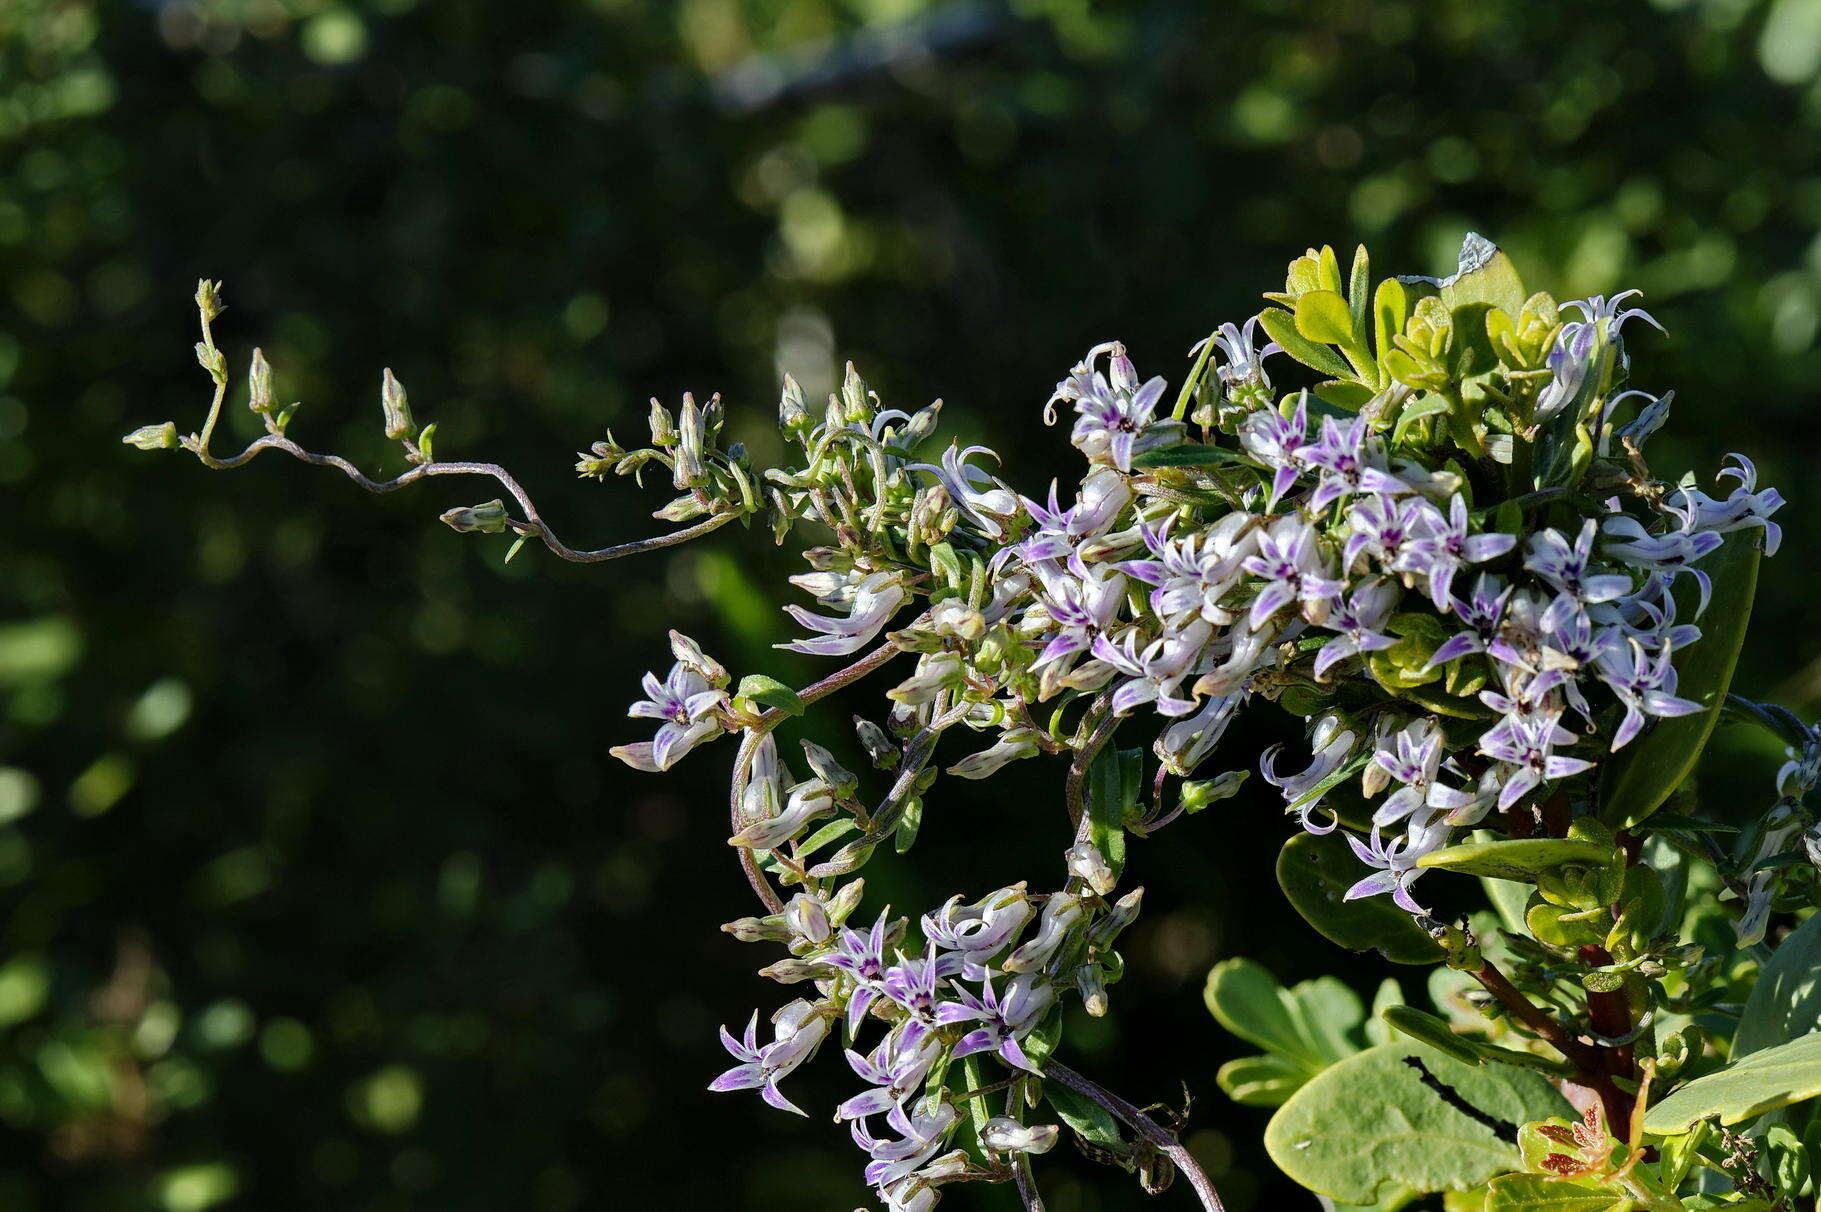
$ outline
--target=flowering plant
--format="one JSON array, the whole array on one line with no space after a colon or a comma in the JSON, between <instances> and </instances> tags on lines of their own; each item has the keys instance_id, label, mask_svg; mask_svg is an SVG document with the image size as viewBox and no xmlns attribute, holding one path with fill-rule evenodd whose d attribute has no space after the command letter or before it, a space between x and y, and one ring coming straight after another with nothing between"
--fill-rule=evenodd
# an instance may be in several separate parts
<instances>
[{"instance_id":1,"label":"flowering plant","mask_svg":"<svg viewBox=\"0 0 1821 1212\"><path fill-rule=\"evenodd\" d=\"M1735 454L1715 490L1655 477L1644 456L1673 399L1632 387L1626 332L1656 321L1622 294L1564 303L1525 289L1504 253L1470 236L1453 277L1374 279L1362 248L1345 276L1329 247L1298 257L1260 315L1200 342L1181 388L1139 374L1123 344L1098 345L1055 387L1044 416L1068 409L1080 483L1027 498L991 471L983 447L930 449L940 409L886 410L850 367L840 391L816 409L787 377L778 422L801 457L761 473L721 438L721 399L651 407L649 447L597 441L576 465L585 478L665 469L678 495L655 516L687 526L656 538L590 551L563 544L513 477L495 464L441 461L390 371L382 377L382 421L410 468L384 482L296 443L256 350L247 392L267 431L231 458L209 448L230 380L212 333L220 290L201 284L199 357L216 390L200 434L148 425L125 440L229 469L275 449L385 493L430 476L490 476L511 497L443 514L456 531L508 534L576 562L602 562L762 518L780 543L814 533L797 585L820 606L785 608L806 635L785 647L850 663L800 691L757 672L740 679L682 634L629 713L657 730L613 752L636 770L661 772L719 737L734 736L728 839L763 911L723 929L783 953L761 972L800 995L722 1038L732 1063L709 1084L800 1114L784 1083L818 1052L841 1052L857 1083L834 1113L866 1157L862 1177L890 1210L927 1210L957 1181L1012 1182L1028 1208L1042 1207L1031 1161L1067 1135L1157 1192L1181 1174L1207 1209L1221 1200L1178 1131L1063 1062L1062 1006L1104 1014L1143 889L1127 886L1128 842L1239 796L1249 768L1209 769L1233 717L1272 704L1308 722L1309 756L1264 752L1256 766L1294 823L1277 871L1289 903L1330 941L1432 971L1425 1011L1387 979L1372 1010L1332 977L1284 990L1257 964L1231 959L1209 974L1207 1002L1223 1026L1264 1050L1221 1069L1220 1086L1237 1101L1276 1107L1265 1144L1284 1172L1334 1203L1392 1208L1440 1191L1453 1209L1785 1208L1816 1190L1821 1084L1821 920L1811 915L1821 843L1810 798L1821 771L1821 735L1786 711L1728 694L1762 556L1777 549L1779 497ZM1048 756L1066 762L1067 840L1053 882L959 895L910 919L864 909L862 869L879 846L911 847L939 775L985 780L1009 763ZM1701 810L1689 775L1722 717L1768 729L1789 748L1770 807L1738 827ZM877 774L863 777L808 740L787 755L777 731L819 700L890 665L901 675L857 737ZM967 755L937 757L948 734L979 736ZM1466 914L1431 907L1466 892L1483 900Z\"/></svg>"}]
</instances>

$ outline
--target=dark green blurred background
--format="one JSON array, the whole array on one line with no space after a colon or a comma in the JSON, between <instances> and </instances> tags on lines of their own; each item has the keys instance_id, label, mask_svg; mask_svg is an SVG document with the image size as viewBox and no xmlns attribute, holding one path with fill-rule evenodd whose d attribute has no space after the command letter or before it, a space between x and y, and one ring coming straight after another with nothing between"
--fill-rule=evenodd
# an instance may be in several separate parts
<instances>
[{"instance_id":1,"label":"dark green blurred background","mask_svg":"<svg viewBox=\"0 0 1821 1212\"><path fill-rule=\"evenodd\" d=\"M1248 316L1305 244L1369 242L1380 270L1444 272L1465 229L1488 232L1560 298L1637 284L1673 338L1633 329L1639 384L1679 394L1652 461L1711 475L1725 449L1746 450L1792 500L1741 679L1807 712L1821 693L1813 592L1821 306L1821 2L1686 0L1540 5L1519 0L1256 0L1098 7L1081 0L519 0L9 0L0 6L0 1126L0 1208L852 1208L865 1194L845 1131L702 1089L724 1062L712 1028L789 996L750 974L774 956L715 930L749 908L724 840L723 750L704 750L666 780L627 773L605 751L641 731L621 713L676 625L740 668L804 681L819 664L766 648L788 633L773 604L793 563L756 533L613 568L578 569L443 529L434 515L494 493L446 480L376 501L335 476L272 457L231 475L121 447L118 435L147 421L199 426L208 384L192 359L194 280L224 278L230 310L216 328L239 374L261 343L303 440L380 469L378 370L393 366L444 454L512 465L572 543L593 546L649 533L659 496L574 481L570 456L609 427L635 436L646 396L718 390L762 463L780 369L825 392L847 356L898 407L942 396L963 434L1016 452L1008 476L1033 493L1074 458L1037 417L1049 387L1093 341L1125 338L1143 370L1179 378L1188 346L1218 321ZM1250 793L1133 854L1149 899L1109 1021L1071 1028L1071 1060L1138 1101L1196 1095L1194 1141L1235 1209L1310 1206L1272 1175L1258 1140L1265 1116L1223 1102L1211 1073L1245 1046L1220 1035L1199 1004L1207 965L1243 953L1296 980L1337 965L1368 995L1379 969L1320 942L1278 903L1268 867L1286 827L1267 795ZM911 859L868 870L876 897L909 909L1059 869L1058 772L1028 762L1002 784L948 784ZM1040 1169L1054 1210L1135 1207L1131 1181L1060 1153ZM836 1056L793 1079L799 1102L824 1109L854 1084ZM1289 729L1264 720L1232 738L1236 766ZM1002 1207L1001 1192L961 1188L947 1207ZM238 396L218 450L254 431ZM1764 767L1731 798L1768 798Z\"/></svg>"}]
</instances>

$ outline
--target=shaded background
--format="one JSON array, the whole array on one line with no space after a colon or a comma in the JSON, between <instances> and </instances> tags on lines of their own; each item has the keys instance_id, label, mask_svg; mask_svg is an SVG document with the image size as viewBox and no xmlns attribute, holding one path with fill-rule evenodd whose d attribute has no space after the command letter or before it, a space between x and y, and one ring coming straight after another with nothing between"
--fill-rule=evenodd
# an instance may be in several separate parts
<instances>
[{"instance_id":1,"label":"shaded background","mask_svg":"<svg viewBox=\"0 0 1821 1212\"><path fill-rule=\"evenodd\" d=\"M231 309L216 328L238 374L261 343L306 444L392 467L378 432L378 368L393 366L444 454L512 465L573 544L596 545L649 533L659 496L574 481L569 456L609 427L638 433L646 396L724 390L736 429L765 463L779 370L825 392L848 356L896 407L943 397L962 434L1017 452L1007 474L1028 493L1075 464L1063 436L1037 423L1047 389L1093 341L1122 336L1144 370L1179 378L1192 340L1252 311L1307 243L1371 244L1379 271L1446 272L1465 229L1488 232L1559 298L1637 284L1674 339L1633 329L1640 385L1678 388L1678 413L1652 461L1711 475L1725 449L1746 450L1793 501L1741 673L1746 688L1808 711L1821 691L1812 608L1821 273L1821 6L1807 0L1552 4L1499 0L1291 0L1091 6L1084 0L604 0L508 4L478 0L13 0L0 8L0 1129L0 1205L9 1209L851 1207L865 1195L843 1131L702 1090L724 1063L712 1029L788 996L750 973L773 956L715 930L748 909L724 840L724 750L705 750L664 780L626 773L605 750L640 733L621 713L675 625L739 668L807 681L817 664L766 647L787 635L774 601L793 564L761 535L727 534L673 556L586 570L447 531L434 514L493 492L443 480L382 500L276 456L232 475L121 447L118 435L147 421L199 426L208 384L192 360L194 279L222 277ZM1311 1206L1273 1175L1259 1142L1265 1114L1224 1103L1211 1074L1244 1048L1207 1019L1198 986L1217 957L1250 954L1291 980L1337 966L1368 993L1380 970L1318 940L1278 901L1268 871L1285 823L1256 793L1137 847L1132 868L1150 890L1111 1021L1070 1028L1073 1061L1140 1102L1195 1094L1195 1144L1235 1209ZM868 869L876 900L910 908L1057 870L1060 772L1027 762L1002 784L947 786L911 860ZM1055 1210L1143 1205L1130 1180L1059 1155L1041 1170ZM826 1108L853 1084L836 1057L792 1079L804 1105ZM1262 719L1230 742L1236 765L1288 728ZM1003 1192L959 1188L947 1207L1005 1207ZM236 397L218 449L256 430ZM1734 797L1768 799L1767 768ZM828 714L873 707L865 687Z\"/></svg>"}]
</instances>

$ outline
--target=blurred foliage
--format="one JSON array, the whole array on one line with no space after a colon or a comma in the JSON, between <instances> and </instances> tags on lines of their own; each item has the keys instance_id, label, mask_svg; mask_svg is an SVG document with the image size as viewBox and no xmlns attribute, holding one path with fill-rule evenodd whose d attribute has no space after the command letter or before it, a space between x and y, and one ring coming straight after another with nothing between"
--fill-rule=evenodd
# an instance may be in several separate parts
<instances>
[{"instance_id":1,"label":"blurred foliage","mask_svg":"<svg viewBox=\"0 0 1821 1212\"><path fill-rule=\"evenodd\" d=\"M1637 284L1674 336L1639 341L1640 385L1679 391L1659 455L1710 476L1725 449L1745 450L1792 501L1785 552L1769 569L1740 685L1811 713L1821 695L1821 651L1805 577L1821 490L1813 390L1821 375L1821 6L1809 0L1529 4L1513 0L1167 0L1125 7L1074 0L593 0L507 5L478 0L12 0L0 8L0 863L0 1205L10 1209L364 1208L847 1207L862 1193L844 1133L701 1090L720 1063L711 1028L767 994L716 923L745 912L722 840L716 756L657 786L608 764L637 675L675 624L742 666L803 678L768 596L789 570L755 535L604 572L500 554L432 523L462 490L435 484L375 502L334 477L271 460L230 479L121 448L117 434L146 420L198 425L207 386L189 355L194 279L225 278L231 310L217 328L234 359L263 344L311 442L378 461L378 368L394 366L444 452L513 465L574 542L603 543L647 530L635 489L574 484L568 456L610 424L636 427L644 395L722 389L761 462L779 369L824 392L847 356L898 406L946 396L953 422L1022 456L1008 474L1033 492L1069 452L1036 426L1046 389L1093 340L1122 336L1146 371L1179 375L1191 341L1259 306L1250 293L1309 243L1370 240L1385 264L1444 271L1468 226L1489 233L1561 297ZM1132 856L1151 892L1112 1023L1070 1028L1083 1064L1137 1100L1213 1094L1213 1069L1245 1048L1207 1028L1194 991L1214 958L1249 954L1292 981L1332 962L1280 903L1267 871L1283 822L1246 795ZM932 812L917 868L884 868L875 893L910 907L1052 862L1063 841L982 854ZM1291 1198L1262 1155L1261 1115L1201 1101L1192 1140L1237 1210ZM1137 1206L1137 1193L1081 1162L1048 1193L1057 1210ZM1031 772L1021 794L945 803L953 819L1053 805L1058 775Z\"/></svg>"}]
</instances>

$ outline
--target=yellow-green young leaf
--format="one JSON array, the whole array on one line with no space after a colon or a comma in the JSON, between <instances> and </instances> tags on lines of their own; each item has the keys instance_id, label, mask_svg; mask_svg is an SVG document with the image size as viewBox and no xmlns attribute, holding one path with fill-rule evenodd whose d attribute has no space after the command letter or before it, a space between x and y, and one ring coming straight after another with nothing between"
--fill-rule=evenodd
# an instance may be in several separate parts
<instances>
[{"instance_id":1,"label":"yellow-green young leaf","mask_svg":"<svg viewBox=\"0 0 1821 1212\"><path fill-rule=\"evenodd\" d=\"M1373 312L1374 351L1382 363L1393 349L1392 338L1401 333L1409 312L1408 298L1402 284L1395 279L1386 279L1380 283L1374 295Z\"/></svg>"},{"instance_id":2,"label":"yellow-green young leaf","mask_svg":"<svg viewBox=\"0 0 1821 1212\"><path fill-rule=\"evenodd\" d=\"M1560 1180L1532 1175L1514 1174L1495 1179L1489 1186L1484 1212L1604 1212L1618 1208L1623 1201L1623 1194Z\"/></svg>"},{"instance_id":3,"label":"yellow-green young leaf","mask_svg":"<svg viewBox=\"0 0 1821 1212\"><path fill-rule=\"evenodd\" d=\"M1331 246L1324 245L1317 255L1320 288L1339 293L1343 288L1343 282L1339 268L1337 255Z\"/></svg>"},{"instance_id":4,"label":"yellow-green young leaf","mask_svg":"<svg viewBox=\"0 0 1821 1212\"><path fill-rule=\"evenodd\" d=\"M1784 1044L1757 1051L1683 1086L1647 1110L1644 1125L1646 1132L1659 1136L1677 1135L1689 1131L1696 1121L1716 1115L1723 1125L1729 1125L1821 1095L1821 1032L1814 1032Z\"/></svg>"},{"instance_id":5,"label":"yellow-green young leaf","mask_svg":"<svg viewBox=\"0 0 1821 1212\"><path fill-rule=\"evenodd\" d=\"M1351 378L1353 373L1346 361L1326 346L1306 338L1298 331L1295 317L1291 312L1274 308L1263 311L1259 318L1268 335L1293 358L1327 376L1338 379Z\"/></svg>"},{"instance_id":6,"label":"yellow-green young leaf","mask_svg":"<svg viewBox=\"0 0 1821 1212\"><path fill-rule=\"evenodd\" d=\"M1418 860L1418 866L1454 871L1459 873L1534 884L1540 874L1564 865L1599 866L1614 862L1615 854L1613 847L1574 838L1496 840L1462 843L1434 851Z\"/></svg>"},{"instance_id":7,"label":"yellow-green young leaf","mask_svg":"<svg viewBox=\"0 0 1821 1212\"><path fill-rule=\"evenodd\" d=\"M1531 1072L1500 1066L1470 1067L1418 1044L1394 1043L1375 1047L1329 1068L1298 1090L1271 1120L1264 1142L1272 1159L1293 1181L1333 1199L1356 1204L1378 1203L1399 1190L1420 1193L1469 1189L1516 1168L1520 1160L1514 1140L1518 1124L1572 1111L1546 1080Z\"/></svg>"},{"instance_id":8,"label":"yellow-green young leaf","mask_svg":"<svg viewBox=\"0 0 1821 1212\"><path fill-rule=\"evenodd\" d=\"M1413 919L1383 896L1344 902L1344 892L1367 873L1338 832L1323 836L1304 833L1293 836L1280 853L1276 870L1278 881L1292 905L1317 932L1341 946L1356 951L1376 950L1394 963L1431 964L1443 958L1440 947Z\"/></svg>"},{"instance_id":9,"label":"yellow-green young leaf","mask_svg":"<svg viewBox=\"0 0 1821 1212\"><path fill-rule=\"evenodd\" d=\"M752 674L743 677L736 689L736 696L750 699L767 707L783 711L790 715L801 715L804 710L804 703L792 688L776 679L764 674Z\"/></svg>"},{"instance_id":10,"label":"yellow-green young leaf","mask_svg":"<svg viewBox=\"0 0 1821 1212\"><path fill-rule=\"evenodd\" d=\"M1649 732L1609 760L1602 784L1602 820L1628 828L1640 823L1656 810L1691 772L1720 715L1750 617L1759 566L1762 532L1756 528L1727 535L1721 547L1703 560L1700 567L1711 575L1714 595L1700 621L1702 638L1676 653L1677 695L1702 704L1704 711L1658 721ZM1678 617L1693 618L1696 601L1693 588L1677 591Z\"/></svg>"},{"instance_id":11,"label":"yellow-green young leaf","mask_svg":"<svg viewBox=\"0 0 1821 1212\"><path fill-rule=\"evenodd\" d=\"M1298 332L1310 341L1331 345L1348 345L1354 338L1350 311L1345 299L1335 290L1316 290L1305 293L1297 299L1295 309L1295 322Z\"/></svg>"},{"instance_id":12,"label":"yellow-green young leaf","mask_svg":"<svg viewBox=\"0 0 1821 1212\"><path fill-rule=\"evenodd\" d=\"M1761 971L1743 1011L1731 1054L1735 1059L1821 1029L1821 913L1811 917L1781 943Z\"/></svg>"},{"instance_id":13,"label":"yellow-green young leaf","mask_svg":"<svg viewBox=\"0 0 1821 1212\"><path fill-rule=\"evenodd\" d=\"M1370 326L1369 308L1371 304L1370 265L1368 252L1363 244L1357 246L1350 268L1347 296L1350 315L1350 328L1362 341Z\"/></svg>"}]
</instances>

